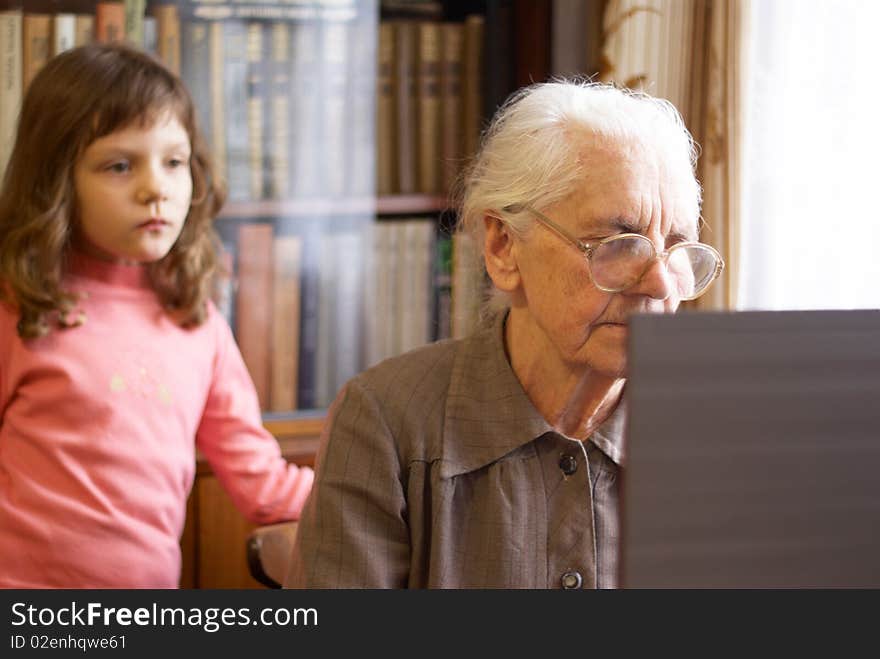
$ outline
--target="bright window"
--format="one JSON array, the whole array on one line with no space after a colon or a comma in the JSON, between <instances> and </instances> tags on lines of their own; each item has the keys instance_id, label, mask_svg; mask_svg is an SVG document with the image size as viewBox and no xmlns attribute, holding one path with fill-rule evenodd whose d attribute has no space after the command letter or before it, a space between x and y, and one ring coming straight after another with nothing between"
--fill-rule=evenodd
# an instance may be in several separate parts
<instances>
[{"instance_id":1,"label":"bright window","mask_svg":"<svg viewBox=\"0 0 880 659\"><path fill-rule=\"evenodd\" d=\"M750 86L747 101L744 192L739 307L755 309L880 308L880 87L876 80L880 51L880 4L874 0L852 0L831 3L826 0L761 0L753 3Z\"/></svg>"}]
</instances>

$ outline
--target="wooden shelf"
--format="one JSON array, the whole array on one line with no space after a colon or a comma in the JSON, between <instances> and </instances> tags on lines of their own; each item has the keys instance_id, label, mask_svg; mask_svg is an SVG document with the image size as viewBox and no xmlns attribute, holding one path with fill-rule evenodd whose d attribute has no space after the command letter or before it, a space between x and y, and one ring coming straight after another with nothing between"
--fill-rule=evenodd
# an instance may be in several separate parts
<instances>
[{"instance_id":1,"label":"wooden shelf","mask_svg":"<svg viewBox=\"0 0 880 659\"><path fill-rule=\"evenodd\" d=\"M218 217L222 219L233 219L257 217L316 216L355 214L380 215L427 213L440 212L450 207L448 197L435 195L392 195L388 196L334 199L325 198L251 201L229 201L225 204Z\"/></svg>"}]
</instances>

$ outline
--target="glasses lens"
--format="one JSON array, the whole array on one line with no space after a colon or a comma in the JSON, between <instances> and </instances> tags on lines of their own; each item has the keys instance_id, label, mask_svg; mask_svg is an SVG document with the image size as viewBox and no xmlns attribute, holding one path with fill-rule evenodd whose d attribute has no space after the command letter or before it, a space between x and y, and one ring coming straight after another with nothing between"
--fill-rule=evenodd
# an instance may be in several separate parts
<instances>
[{"instance_id":1,"label":"glasses lens","mask_svg":"<svg viewBox=\"0 0 880 659\"><path fill-rule=\"evenodd\" d=\"M696 244L676 246L670 249L667 268L677 287L679 298L686 299L697 297L713 281L719 259L712 250L704 246Z\"/></svg>"},{"instance_id":2,"label":"glasses lens","mask_svg":"<svg viewBox=\"0 0 880 659\"><path fill-rule=\"evenodd\" d=\"M594 250L590 265L593 278L596 285L609 290L622 290L636 283L642 275L646 267L654 257L655 253L651 242L647 239L635 236L625 236L618 238L614 238L601 244Z\"/></svg>"},{"instance_id":3,"label":"glasses lens","mask_svg":"<svg viewBox=\"0 0 880 659\"><path fill-rule=\"evenodd\" d=\"M625 236L607 241L596 247L591 260L591 271L595 284L603 289L617 291L625 289L637 283L656 256L652 243L645 238L634 236ZM712 249L699 244L685 244L671 248L667 262L667 270L680 299L689 299L698 296L713 281L718 263L718 258Z\"/></svg>"}]
</instances>

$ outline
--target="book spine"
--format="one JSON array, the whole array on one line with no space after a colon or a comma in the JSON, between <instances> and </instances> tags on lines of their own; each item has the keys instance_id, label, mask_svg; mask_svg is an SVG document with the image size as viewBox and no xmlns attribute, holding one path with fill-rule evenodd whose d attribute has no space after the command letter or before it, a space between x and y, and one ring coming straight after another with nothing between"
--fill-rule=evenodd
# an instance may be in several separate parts
<instances>
[{"instance_id":1,"label":"book spine","mask_svg":"<svg viewBox=\"0 0 880 659\"><path fill-rule=\"evenodd\" d=\"M143 50L158 57L158 26L156 16L148 15L143 18ZM181 66L183 66L183 59L186 55L185 46L182 45Z\"/></svg>"},{"instance_id":2,"label":"book spine","mask_svg":"<svg viewBox=\"0 0 880 659\"><path fill-rule=\"evenodd\" d=\"M418 149L416 128L417 120L416 87L416 23L409 21L394 21L395 45L395 58L394 81L397 136L398 193L411 194L417 192L419 179L418 168Z\"/></svg>"},{"instance_id":3,"label":"book spine","mask_svg":"<svg viewBox=\"0 0 880 659\"><path fill-rule=\"evenodd\" d=\"M463 57L462 120L463 154L465 158L472 158L479 148L483 119L483 74L485 19L479 15L471 15L465 18Z\"/></svg>"},{"instance_id":4,"label":"book spine","mask_svg":"<svg viewBox=\"0 0 880 659\"><path fill-rule=\"evenodd\" d=\"M144 44L144 21L146 4L146 0L124 0L124 9L125 21L124 28L126 41L139 48L143 48Z\"/></svg>"},{"instance_id":5,"label":"book spine","mask_svg":"<svg viewBox=\"0 0 880 659\"><path fill-rule=\"evenodd\" d=\"M95 40L95 19L93 15L83 14L75 14L75 37L74 46L80 46L90 44Z\"/></svg>"},{"instance_id":6,"label":"book spine","mask_svg":"<svg viewBox=\"0 0 880 659\"><path fill-rule=\"evenodd\" d=\"M448 23L443 25L441 76L441 134L440 145L441 178L440 191L446 193L451 190L461 165L463 143L462 134L462 95L463 23Z\"/></svg>"},{"instance_id":7,"label":"book spine","mask_svg":"<svg viewBox=\"0 0 880 659\"><path fill-rule=\"evenodd\" d=\"M312 225L301 236L303 243L302 249L301 292L300 306L301 312L298 381L298 405L300 409L314 409L318 407L317 400L316 379L318 344L320 291L321 233Z\"/></svg>"},{"instance_id":8,"label":"book spine","mask_svg":"<svg viewBox=\"0 0 880 659\"><path fill-rule=\"evenodd\" d=\"M246 25L247 34L246 38L247 48L246 56L247 62L247 113L249 198L257 200L264 198L264 158L268 88L267 83L267 74L268 62L263 55L268 43L262 22L251 22Z\"/></svg>"},{"instance_id":9,"label":"book spine","mask_svg":"<svg viewBox=\"0 0 880 659\"><path fill-rule=\"evenodd\" d=\"M180 39L181 25L177 6L172 4L162 4L154 7L154 13L157 23L157 54L168 69L179 75L181 70L181 58Z\"/></svg>"},{"instance_id":10,"label":"book spine","mask_svg":"<svg viewBox=\"0 0 880 659\"><path fill-rule=\"evenodd\" d=\"M290 166L290 78L289 65L291 54L290 26L287 22L277 21L271 24L271 76L270 93L271 97L270 122L271 129L268 139L270 182L268 193L271 199L285 199L289 196Z\"/></svg>"},{"instance_id":11,"label":"book spine","mask_svg":"<svg viewBox=\"0 0 880 659\"><path fill-rule=\"evenodd\" d=\"M335 398L336 393L346 382L362 369L362 340L364 289L364 244L368 237L366 231L360 227L338 233L335 242L335 256L337 260L335 294L335 371L328 404Z\"/></svg>"},{"instance_id":12,"label":"book spine","mask_svg":"<svg viewBox=\"0 0 880 659\"><path fill-rule=\"evenodd\" d=\"M348 77L349 99L347 112L350 119L350 140L347 148L348 180L347 191L352 197L365 198L372 196L376 188L375 158L376 144L375 128L376 124L376 82L377 23L375 13L364 12L351 25L352 32L350 54L348 58Z\"/></svg>"},{"instance_id":13,"label":"book spine","mask_svg":"<svg viewBox=\"0 0 880 659\"><path fill-rule=\"evenodd\" d=\"M51 34L52 16L48 14L34 14L24 13L22 27L23 33L23 89L26 90L33 78L49 59L51 55Z\"/></svg>"},{"instance_id":14,"label":"book spine","mask_svg":"<svg viewBox=\"0 0 880 659\"><path fill-rule=\"evenodd\" d=\"M23 92L23 16L21 10L0 11L0 181L2 181L14 145L16 130Z\"/></svg>"},{"instance_id":15,"label":"book spine","mask_svg":"<svg viewBox=\"0 0 880 659\"><path fill-rule=\"evenodd\" d=\"M436 194L440 187L440 72L441 50L441 24L433 21L418 23L417 92L417 115L418 121L417 142L418 164L418 191L424 194Z\"/></svg>"},{"instance_id":16,"label":"book spine","mask_svg":"<svg viewBox=\"0 0 880 659\"><path fill-rule=\"evenodd\" d=\"M293 197L307 197L317 195L319 191L323 155L321 147L321 131L322 95L320 91L321 80L318 55L320 46L320 23L315 20L305 20L291 24L292 48L290 90L290 152L291 156L290 187Z\"/></svg>"},{"instance_id":17,"label":"book spine","mask_svg":"<svg viewBox=\"0 0 880 659\"><path fill-rule=\"evenodd\" d=\"M275 239L274 248L274 281L273 296L272 341L273 359L270 409L278 412L294 410L297 406L299 334L300 322L300 277L302 242L298 236L280 236Z\"/></svg>"},{"instance_id":18,"label":"book spine","mask_svg":"<svg viewBox=\"0 0 880 659\"><path fill-rule=\"evenodd\" d=\"M347 67L350 51L351 30L348 22L325 21L322 27L321 66L321 75L323 106L322 144L323 148L322 192L329 197L338 197L345 194L348 183L346 174L349 155L346 150L350 123L348 100L349 89Z\"/></svg>"},{"instance_id":19,"label":"book spine","mask_svg":"<svg viewBox=\"0 0 880 659\"><path fill-rule=\"evenodd\" d=\"M104 43L123 41L125 37L125 8L123 2L105 2L96 2L95 8L94 35L96 41Z\"/></svg>"},{"instance_id":20,"label":"book spine","mask_svg":"<svg viewBox=\"0 0 880 659\"><path fill-rule=\"evenodd\" d=\"M58 13L53 16L52 23L52 46L51 53L53 56L74 47L76 35L76 18L74 14L68 13Z\"/></svg>"},{"instance_id":21,"label":"book spine","mask_svg":"<svg viewBox=\"0 0 880 659\"><path fill-rule=\"evenodd\" d=\"M237 21L227 21L222 24L223 34L222 46L223 54L223 103L225 110L225 136L229 200L248 200L250 196L249 150L248 137L247 61L246 56L247 36L245 24Z\"/></svg>"},{"instance_id":22,"label":"book spine","mask_svg":"<svg viewBox=\"0 0 880 659\"><path fill-rule=\"evenodd\" d=\"M337 308L339 292L337 288L337 269L341 264L337 256L337 236L335 232L325 231L320 235L319 246L319 299L317 319L317 341L314 366L315 402L317 407L324 408L331 403L335 393L335 381L336 363L339 349Z\"/></svg>"},{"instance_id":23,"label":"book spine","mask_svg":"<svg viewBox=\"0 0 880 659\"><path fill-rule=\"evenodd\" d=\"M271 323L274 249L273 244L273 226L268 223L243 224L239 229L237 250L238 258L238 285L236 311L236 336L241 352L257 391L262 409L268 409L271 393L271 350L272 327Z\"/></svg>"},{"instance_id":24,"label":"book spine","mask_svg":"<svg viewBox=\"0 0 880 659\"><path fill-rule=\"evenodd\" d=\"M217 21L213 21L208 24L209 52L210 120L209 137L216 175L228 189L229 173L226 139L226 119L224 67L224 23Z\"/></svg>"},{"instance_id":25,"label":"book spine","mask_svg":"<svg viewBox=\"0 0 880 659\"><path fill-rule=\"evenodd\" d=\"M436 240L434 267L434 285L433 296L435 308L432 340L443 340L451 337L452 317L452 237L444 231Z\"/></svg>"},{"instance_id":26,"label":"book spine","mask_svg":"<svg viewBox=\"0 0 880 659\"><path fill-rule=\"evenodd\" d=\"M395 56L394 45L394 25L389 22L382 22L379 28L378 38L376 92L376 189L378 195L390 195L397 190L396 152L397 148L396 143L393 73Z\"/></svg>"},{"instance_id":27,"label":"book spine","mask_svg":"<svg viewBox=\"0 0 880 659\"><path fill-rule=\"evenodd\" d=\"M211 59L209 25L206 21L191 20L183 22L181 29L182 56L181 61L181 75L192 95L195 106L200 131L210 145L212 140L211 98Z\"/></svg>"}]
</instances>

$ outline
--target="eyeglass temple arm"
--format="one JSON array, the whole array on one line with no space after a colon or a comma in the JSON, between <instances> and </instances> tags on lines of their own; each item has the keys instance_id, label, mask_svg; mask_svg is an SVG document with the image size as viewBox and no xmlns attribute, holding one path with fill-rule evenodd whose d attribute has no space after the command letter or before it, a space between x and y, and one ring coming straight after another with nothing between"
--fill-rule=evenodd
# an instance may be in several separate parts
<instances>
[{"instance_id":1,"label":"eyeglass temple arm","mask_svg":"<svg viewBox=\"0 0 880 659\"><path fill-rule=\"evenodd\" d=\"M504 207L502 210L511 213L518 213L523 211L527 211L533 215L562 238L573 245L589 257L593 250L592 246L585 244L573 236L547 216L526 204L522 203L516 203Z\"/></svg>"}]
</instances>

